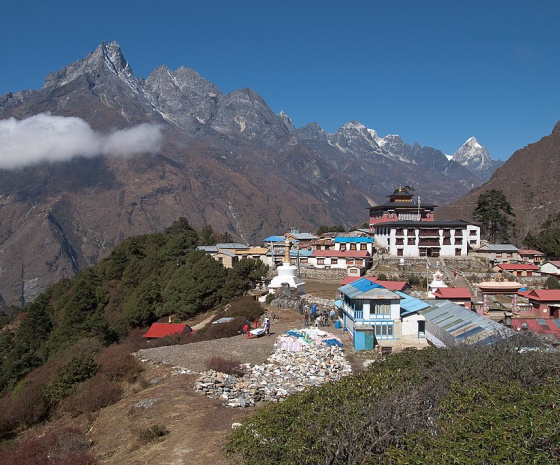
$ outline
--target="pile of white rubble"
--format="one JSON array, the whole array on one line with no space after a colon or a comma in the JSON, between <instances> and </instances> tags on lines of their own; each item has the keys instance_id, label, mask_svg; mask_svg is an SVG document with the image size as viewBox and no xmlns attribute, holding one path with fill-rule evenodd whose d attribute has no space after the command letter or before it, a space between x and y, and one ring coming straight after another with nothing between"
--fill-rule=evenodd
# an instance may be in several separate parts
<instances>
[{"instance_id":1,"label":"pile of white rubble","mask_svg":"<svg viewBox=\"0 0 560 465\"><path fill-rule=\"evenodd\" d=\"M232 407L248 407L264 401L279 402L287 396L301 391L310 386L316 386L325 382L334 381L351 374L351 367L344 357L340 339L329 333L313 328L301 330L292 330L278 337L274 347L274 351L264 364L252 366L244 364L245 376L237 377L210 370L202 374L195 386L196 390L212 398L220 398L225 405Z\"/></svg>"}]
</instances>

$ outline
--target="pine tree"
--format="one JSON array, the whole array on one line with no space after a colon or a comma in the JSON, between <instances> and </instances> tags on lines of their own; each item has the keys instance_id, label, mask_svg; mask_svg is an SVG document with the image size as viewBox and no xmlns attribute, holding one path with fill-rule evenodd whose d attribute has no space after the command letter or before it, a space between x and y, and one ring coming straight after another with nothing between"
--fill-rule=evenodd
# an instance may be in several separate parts
<instances>
[{"instance_id":1,"label":"pine tree","mask_svg":"<svg viewBox=\"0 0 560 465\"><path fill-rule=\"evenodd\" d=\"M476 207L472 215L473 220L480 223L482 235L492 243L496 243L497 241L508 242L510 239L514 224L513 219L515 215L512 208L503 191L492 189L479 195Z\"/></svg>"}]
</instances>

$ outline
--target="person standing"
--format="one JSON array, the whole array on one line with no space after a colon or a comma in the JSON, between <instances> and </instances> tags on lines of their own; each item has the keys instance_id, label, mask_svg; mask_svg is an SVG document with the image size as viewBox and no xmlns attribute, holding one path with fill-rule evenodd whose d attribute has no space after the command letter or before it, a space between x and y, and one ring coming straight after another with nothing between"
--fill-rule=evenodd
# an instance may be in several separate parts
<instances>
[{"instance_id":1,"label":"person standing","mask_svg":"<svg viewBox=\"0 0 560 465\"><path fill-rule=\"evenodd\" d=\"M309 324L309 314L307 310L306 309L304 316L304 325L306 328Z\"/></svg>"},{"instance_id":2,"label":"person standing","mask_svg":"<svg viewBox=\"0 0 560 465\"><path fill-rule=\"evenodd\" d=\"M270 335L270 319L267 318L265 322L266 328L266 335Z\"/></svg>"}]
</instances>

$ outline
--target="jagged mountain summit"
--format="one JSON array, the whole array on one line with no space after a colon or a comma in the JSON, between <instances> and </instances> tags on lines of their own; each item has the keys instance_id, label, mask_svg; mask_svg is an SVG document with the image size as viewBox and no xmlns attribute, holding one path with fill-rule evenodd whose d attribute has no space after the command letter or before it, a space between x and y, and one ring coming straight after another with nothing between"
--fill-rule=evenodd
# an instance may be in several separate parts
<instances>
[{"instance_id":1,"label":"jagged mountain summit","mask_svg":"<svg viewBox=\"0 0 560 465\"><path fill-rule=\"evenodd\" d=\"M399 136L379 137L376 132L353 120L331 135L314 123L297 129L286 113L275 114L260 95L246 88L224 94L194 70L183 67L173 71L161 65L146 78L137 78L116 42L103 43L87 56L48 76L40 90L26 90L0 96L0 131L9 129L22 136L15 143L10 137L0 151L22 155L11 164L0 156L0 254L0 292L7 305L28 303L49 284L63 277L70 276L107 255L113 246L129 236L162 230L182 215L197 229L209 224L219 233L227 232L242 242L258 243L262 238L295 226L312 231L322 224L359 225L367 220L367 206L384 201L385 194L404 184L415 187L427 201L445 205L480 184L481 180L466 168L432 148L406 144Z\"/></svg>"},{"instance_id":2,"label":"jagged mountain summit","mask_svg":"<svg viewBox=\"0 0 560 465\"><path fill-rule=\"evenodd\" d=\"M503 162L491 159L487 148L479 144L479 143L475 137L471 137L449 158L467 168L484 181L490 179L495 170L503 164Z\"/></svg>"}]
</instances>

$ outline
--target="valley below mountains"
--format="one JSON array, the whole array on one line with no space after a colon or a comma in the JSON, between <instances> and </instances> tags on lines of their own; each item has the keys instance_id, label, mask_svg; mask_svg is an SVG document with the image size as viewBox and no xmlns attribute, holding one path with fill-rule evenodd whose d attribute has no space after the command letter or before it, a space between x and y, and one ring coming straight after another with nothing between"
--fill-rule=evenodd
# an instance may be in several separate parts
<instances>
[{"instance_id":1,"label":"valley below mountains","mask_svg":"<svg viewBox=\"0 0 560 465\"><path fill-rule=\"evenodd\" d=\"M353 120L330 135L314 122L297 129L285 113L274 114L260 95L247 88L225 94L193 70L183 67L173 71L162 65L145 78L136 78L117 43L103 43L85 58L47 76L40 90L25 90L0 96L0 123L25 132L22 141L0 165L0 306L21 305L31 301L50 284L98 262L126 237L163 230L182 216L197 230L209 224L218 233L228 233L237 240L254 244L271 234L282 233L292 225L313 233L319 225L339 224L349 227L367 221L367 207L383 202L386 195L402 185L413 186L424 201L443 205L455 200L487 181L499 163L491 160L485 148L472 141L450 157L435 148L407 144L397 135L382 136ZM59 136L51 139L38 129L59 128ZM127 148L140 140L145 142L145 150Z\"/></svg>"}]
</instances>

